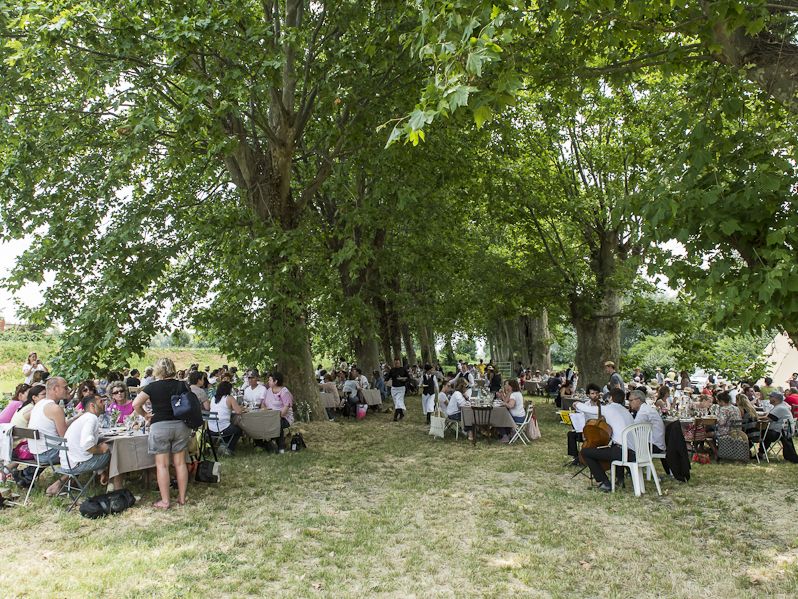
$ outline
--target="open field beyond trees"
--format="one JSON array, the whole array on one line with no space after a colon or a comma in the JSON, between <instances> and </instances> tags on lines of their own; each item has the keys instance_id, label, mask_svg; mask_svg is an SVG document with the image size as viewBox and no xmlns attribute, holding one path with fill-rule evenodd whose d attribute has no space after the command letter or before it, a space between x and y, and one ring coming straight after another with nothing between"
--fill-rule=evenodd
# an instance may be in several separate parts
<instances>
[{"instance_id":1,"label":"open field beyond trees","mask_svg":"<svg viewBox=\"0 0 798 599\"><path fill-rule=\"evenodd\" d=\"M46 338L35 342L16 341L6 341L0 340L0 393L11 393L18 383L25 381L22 372L22 367L29 353L35 350L45 365L49 366L49 361L55 354L57 350L57 342L53 339ZM146 367L153 365L156 359L161 356L168 356L173 360L178 368L186 368L193 363L199 363L201 367L208 365L215 368L224 363L233 364L213 349L173 347L175 348L149 348L141 358L131 357L130 367L139 369L142 373Z\"/></svg>"},{"instance_id":2,"label":"open field beyond trees","mask_svg":"<svg viewBox=\"0 0 798 599\"><path fill-rule=\"evenodd\" d=\"M388 597L794 597L798 592L798 540L792 507L798 498L798 466L781 462L770 465L696 465L688 485L665 479L662 498L649 483L646 496L636 500L629 486L613 496L591 490L585 477L570 478L573 470L563 467L566 429L556 421L551 404L539 408L543 438L528 447L480 443L475 447L462 439L432 440L421 420L418 398L410 398L408 421L393 424L389 414L370 414L365 422L312 423L301 427L310 448L300 453L275 456L244 446L235 458L223 458L222 484L189 486L189 506L162 513L149 507L156 495L134 478L129 485L142 498L139 505L118 516L92 522L65 512L63 504L37 493L31 506L0 511L0 528L14 533L0 547L0 586L5 597L161 596Z\"/></svg>"}]
</instances>

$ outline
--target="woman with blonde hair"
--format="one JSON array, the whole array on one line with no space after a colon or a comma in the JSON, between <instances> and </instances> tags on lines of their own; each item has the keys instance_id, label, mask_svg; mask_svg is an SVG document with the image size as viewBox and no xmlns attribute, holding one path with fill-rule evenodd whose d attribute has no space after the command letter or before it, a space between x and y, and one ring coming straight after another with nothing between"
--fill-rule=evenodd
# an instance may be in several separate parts
<instances>
[{"instance_id":1,"label":"woman with blonde hair","mask_svg":"<svg viewBox=\"0 0 798 599\"><path fill-rule=\"evenodd\" d=\"M188 479L188 471L186 463L186 449L193 432L185 423L175 417L172 410L171 397L189 390L185 383L176 379L176 371L174 363L168 358L161 358L155 363L154 374L156 380L144 387L134 400L133 407L136 413L144 417L150 425L148 441L148 452L155 457L158 486L161 498L152 505L157 509L168 509L170 505L170 477L169 473L170 457L175 470L178 488L178 505L185 505ZM152 407L152 413L145 413L143 406L148 400Z\"/></svg>"}]
</instances>

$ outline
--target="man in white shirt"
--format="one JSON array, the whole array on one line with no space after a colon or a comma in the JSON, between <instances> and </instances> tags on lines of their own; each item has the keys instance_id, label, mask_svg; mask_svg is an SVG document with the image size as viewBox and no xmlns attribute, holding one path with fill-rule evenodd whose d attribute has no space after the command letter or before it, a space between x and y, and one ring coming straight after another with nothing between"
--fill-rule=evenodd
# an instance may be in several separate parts
<instances>
[{"instance_id":1,"label":"man in white shirt","mask_svg":"<svg viewBox=\"0 0 798 599\"><path fill-rule=\"evenodd\" d=\"M67 447L67 452L60 452L60 459L61 467L76 475L94 471L105 471L110 463L111 453L107 444L99 441L99 424L98 415L105 411L104 400L99 396L93 395L83 399L84 413L73 422L67 430L65 436ZM69 477L63 477L48 488L48 494L53 495L58 493ZM121 477L117 477L114 482L117 487L121 487Z\"/></svg>"},{"instance_id":2,"label":"man in white shirt","mask_svg":"<svg viewBox=\"0 0 798 599\"><path fill-rule=\"evenodd\" d=\"M250 382L244 389L244 394L243 394L245 403L252 405L260 405L263 399L265 399L266 393L266 387L259 382L259 374L257 370L253 370L250 374L248 381Z\"/></svg>"},{"instance_id":3,"label":"man in white shirt","mask_svg":"<svg viewBox=\"0 0 798 599\"><path fill-rule=\"evenodd\" d=\"M608 477L599 462L608 462L621 459L621 447L623 436L623 431L634 422L632 416L624 406L625 394L620 388L615 388L610 391L612 402L601 409L601 414L612 429L611 445L607 447L593 448L585 448L581 449L581 455L596 481L599 485L599 489L604 492L611 492L611 487ZM582 403L576 403L573 407L578 411L594 417L598 415L598 407ZM628 460L635 460L635 448L629 445ZM623 471L619 470L618 481L623 483Z\"/></svg>"},{"instance_id":4,"label":"man in white shirt","mask_svg":"<svg viewBox=\"0 0 798 599\"><path fill-rule=\"evenodd\" d=\"M782 454L785 460L794 463L798 463L798 457L793 442L792 437L795 432L795 422L790 407L784 403L784 396L779 392L774 390L769 393L769 398L772 408L768 413L768 417L770 421L766 435L762 440L762 446L760 450L760 457L764 451L766 451L773 442L780 440L782 444Z\"/></svg>"},{"instance_id":5,"label":"man in white shirt","mask_svg":"<svg viewBox=\"0 0 798 599\"><path fill-rule=\"evenodd\" d=\"M666 452L664 423L660 414L655 408L649 405L646 401L645 392L638 390L630 391L629 402L630 410L634 415L634 423L648 422L652 427L652 449L653 453L663 454ZM666 474L670 474L670 469L665 459L662 457L661 462Z\"/></svg>"}]
</instances>

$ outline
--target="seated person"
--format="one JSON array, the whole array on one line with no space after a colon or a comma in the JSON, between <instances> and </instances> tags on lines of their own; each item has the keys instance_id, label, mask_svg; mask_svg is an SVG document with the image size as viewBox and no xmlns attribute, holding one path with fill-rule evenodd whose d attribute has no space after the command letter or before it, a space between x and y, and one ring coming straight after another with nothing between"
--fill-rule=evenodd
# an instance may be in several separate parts
<instances>
[{"instance_id":1,"label":"seated person","mask_svg":"<svg viewBox=\"0 0 798 599\"><path fill-rule=\"evenodd\" d=\"M718 418L715 429L715 436L717 437L729 435L731 428L732 421L742 421L740 410L735 406L731 404L731 399L728 392L725 391L718 394L717 400L719 407L717 418Z\"/></svg>"},{"instance_id":2,"label":"seated person","mask_svg":"<svg viewBox=\"0 0 798 599\"><path fill-rule=\"evenodd\" d=\"M65 436L68 451L60 453L60 461L61 467L76 475L93 471L102 472L100 482L104 485L107 480L107 472L111 457L109 445L99 441L99 415L104 413L105 407L103 398L95 395L84 399L84 412L68 427ZM64 476L48 488L48 494L53 495L58 493L69 477ZM116 476L113 481L116 489L122 487L122 477Z\"/></svg>"},{"instance_id":3,"label":"seated person","mask_svg":"<svg viewBox=\"0 0 798 599\"><path fill-rule=\"evenodd\" d=\"M622 459L622 451L623 431L634 422L632 416L624 406L625 400L625 392L619 388L613 388L610 392L611 402L600 411L612 430L611 440L613 444L609 447L582 448L580 453L584 462L588 467L594 479L598 483L600 491L611 492L611 486L608 478L600 462L609 462ZM593 416L598 415L598 408L582 403L578 403L574 405L577 411ZM635 461L635 446L630 442L627 459L631 461ZM623 470L618 471L619 482L623 483Z\"/></svg>"},{"instance_id":4,"label":"seated person","mask_svg":"<svg viewBox=\"0 0 798 599\"><path fill-rule=\"evenodd\" d=\"M359 390L357 376L354 370L352 370L349 375L343 386L342 392L343 398L348 408L348 412L350 416L355 417L356 415L356 407L359 402L358 391Z\"/></svg>"},{"instance_id":5,"label":"seated person","mask_svg":"<svg viewBox=\"0 0 798 599\"><path fill-rule=\"evenodd\" d=\"M578 443L581 443L583 439L582 433L572 429L567 434L567 439L568 455L574 458L570 464L577 466L581 464L578 458ZM594 406L597 406L600 400L601 394L600 388L594 383L589 383L586 390L588 394L589 403Z\"/></svg>"},{"instance_id":6,"label":"seated person","mask_svg":"<svg viewBox=\"0 0 798 599\"><path fill-rule=\"evenodd\" d=\"M573 394L572 384L571 381L567 380L562 385L558 391L555 403L558 408L564 408L563 398L570 399Z\"/></svg>"},{"instance_id":7,"label":"seated person","mask_svg":"<svg viewBox=\"0 0 798 599\"><path fill-rule=\"evenodd\" d=\"M665 385L661 385L658 389L656 395L655 406L662 414L667 414L670 408L670 389Z\"/></svg>"},{"instance_id":8,"label":"seated person","mask_svg":"<svg viewBox=\"0 0 798 599\"><path fill-rule=\"evenodd\" d=\"M468 383L466 379L462 378L457 378L455 384L454 391L448 401L446 408L446 415L449 420L462 421L462 416L461 410L467 402L465 395L464 395L468 387ZM473 432L471 432L471 427L463 427L468 434L469 439L473 440Z\"/></svg>"},{"instance_id":9,"label":"seated person","mask_svg":"<svg viewBox=\"0 0 798 599\"><path fill-rule=\"evenodd\" d=\"M232 384L229 382L221 382L217 389L214 398L210 403L210 414L216 414L219 421L209 420L208 425L209 431L212 436L220 436L224 441L231 454L235 451L237 443L242 434L242 430L235 424L231 422L232 414L241 414L241 408L232 393Z\"/></svg>"},{"instance_id":10,"label":"seated person","mask_svg":"<svg viewBox=\"0 0 798 599\"><path fill-rule=\"evenodd\" d=\"M447 406L449 401L449 397L452 392L452 386L450 382L446 381L439 392L437 398L437 410L440 412L445 414L447 410Z\"/></svg>"},{"instance_id":11,"label":"seated person","mask_svg":"<svg viewBox=\"0 0 798 599\"><path fill-rule=\"evenodd\" d=\"M290 391L285 387L282 373L275 371L268 377L268 389L262 403L263 407L267 409L280 411L280 431L278 441L278 452L281 454L285 453L285 429L289 428L294 421L293 407L293 397Z\"/></svg>"},{"instance_id":12,"label":"seated person","mask_svg":"<svg viewBox=\"0 0 798 599\"><path fill-rule=\"evenodd\" d=\"M382 374L378 369L373 371L374 386L380 393L382 401L386 400L388 395L388 391L385 385L385 381Z\"/></svg>"},{"instance_id":13,"label":"seated person","mask_svg":"<svg viewBox=\"0 0 798 599\"><path fill-rule=\"evenodd\" d=\"M335 405L339 408L341 407L341 398L337 387L333 380L333 376L330 372L323 375L323 382L319 383L319 388L321 392L328 393L333 396ZM325 408L328 419L334 420L334 415L333 410L336 408Z\"/></svg>"},{"instance_id":14,"label":"seated person","mask_svg":"<svg viewBox=\"0 0 798 599\"><path fill-rule=\"evenodd\" d=\"M785 403L791 407L792 413L794 418L798 418L798 391L795 387L791 387L787 393L785 397Z\"/></svg>"},{"instance_id":15,"label":"seated person","mask_svg":"<svg viewBox=\"0 0 798 599\"><path fill-rule=\"evenodd\" d=\"M107 389L108 391L109 405L107 409L109 412L115 410L119 411L119 416L117 422L112 423L112 425L123 424L125 419L133 413L133 404L129 397L128 387L122 381L116 381L109 384Z\"/></svg>"},{"instance_id":16,"label":"seated person","mask_svg":"<svg viewBox=\"0 0 798 599\"><path fill-rule=\"evenodd\" d=\"M774 390L769 393L769 399L772 407L768 415L770 422L769 427L760 447L760 457L769 448L771 444L780 439L782 444L782 453L785 460L794 463L798 463L798 456L794 447L792 437L795 431L795 421L788 405L784 403L783 396L780 392Z\"/></svg>"},{"instance_id":17,"label":"seated person","mask_svg":"<svg viewBox=\"0 0 798 599\"><path fill-rule=\"evenodd\" d=\"M634 417L635 424L645 422L650 424L652 428L652 452L659 454L666 454L665 432L665 428L663 420L658 410L647 403L645 393L639 389L630 392L629 399L629 407ZM661 458L661 463L666 474L670 474L670 469L665 458Z\"/></svg>"},{"instance_id":18,"label":"seated person","mask_svg":"<svg viewBox=\"0 0 798 599\"><path fill-rule=\"evenodd\" d=\"M511 416L516 424L520 424L524 422L526 413L524 407L523 396L520 390L520 386L518 381L514 379L506 380L503 388L498 395L504 405L510 412ZM498 431L502 434L500 441L503 443L509 443L510 439L509 435L514 432L511 428L502 428Z\"/></svg>"},{"instance_id":19,"label":"seated person","mask_svg":"<svg viewBox=\"0 0 798 599\"><path fill-rule=\"evenodd\" d=\"M4 409L0 413L0 424L6 424L10 423L14 415L23 405L26 402L28 393L30 386L25 383L17 385L11 399Z\"/></svg>"}]
</instances>

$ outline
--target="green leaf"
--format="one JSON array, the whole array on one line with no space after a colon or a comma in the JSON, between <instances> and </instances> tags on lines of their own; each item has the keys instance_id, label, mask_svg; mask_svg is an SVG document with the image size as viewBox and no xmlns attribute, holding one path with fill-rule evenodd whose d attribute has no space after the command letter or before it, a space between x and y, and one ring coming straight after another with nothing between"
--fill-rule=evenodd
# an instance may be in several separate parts
<instances>
[{"instance_id":1,"label":"green leaf","mask_svg":"<svg viewBox=\"0 0 798 599\"><path fill-rule=\"evenodd\" d=\"M483 105L475 109L473 114L475 123L478 129L481 129L485 122L489 120L492 116L492 110L487 105Z\"/></svg>"}]
</instances>

